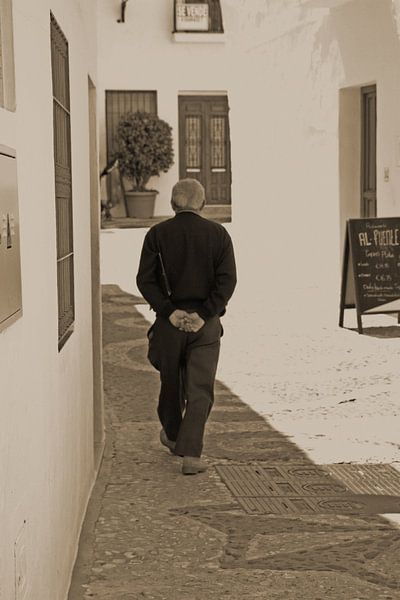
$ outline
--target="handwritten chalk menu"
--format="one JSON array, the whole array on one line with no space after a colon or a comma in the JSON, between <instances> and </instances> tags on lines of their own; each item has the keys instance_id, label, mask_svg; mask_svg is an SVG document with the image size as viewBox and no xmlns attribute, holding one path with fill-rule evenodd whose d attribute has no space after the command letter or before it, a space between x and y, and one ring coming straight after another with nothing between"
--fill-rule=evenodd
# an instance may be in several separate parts
<instances>
[{"instance_id":1,"label":"handwritten chalk menu","mask_svg":"<svg viewBox=\"0 0 400 600\"><path fill-rule=\"evenodd\" d=\"M396 217L388 218L354 219L348 220L347 227L343 270L340 315L339 325L343 327L344 308L357 308L358 331L362 333L361 315L365 314L388 313L400 313L400 218Z\"/></svg>"}]
</instances>

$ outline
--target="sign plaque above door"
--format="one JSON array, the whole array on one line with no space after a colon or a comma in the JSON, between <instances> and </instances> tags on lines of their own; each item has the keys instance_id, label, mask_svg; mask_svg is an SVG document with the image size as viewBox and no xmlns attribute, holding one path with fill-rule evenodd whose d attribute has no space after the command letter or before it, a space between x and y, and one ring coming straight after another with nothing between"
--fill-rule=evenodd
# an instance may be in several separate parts
<instances>
[{"instance_id":1,"label":"sign plaque above door","mask_svg":"<svg viewBox=\"0 0 400 600\"><path fill-rule=\"evenodd\" d=\"M209 9L208 4L190 4L176 3L176 31L209 31Z\"/></svg>"}]
</instances>

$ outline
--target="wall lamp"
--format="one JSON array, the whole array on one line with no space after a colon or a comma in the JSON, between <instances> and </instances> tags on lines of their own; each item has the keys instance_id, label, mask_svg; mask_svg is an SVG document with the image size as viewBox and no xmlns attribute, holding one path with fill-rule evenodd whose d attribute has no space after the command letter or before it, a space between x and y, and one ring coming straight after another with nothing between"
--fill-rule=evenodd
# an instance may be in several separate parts
<instances>
[{"instance_id":1,"label":"wall lamp","mask_svg":"<svg viewBox=\"0 0 400 600\"><path fill-rule=\"evenodd\" d=\"M121 3L121 15L119 19L116 21L119 23L125 23L125 13L126 7L128 0L122 0Z\"/></svg>"}]
</instances>

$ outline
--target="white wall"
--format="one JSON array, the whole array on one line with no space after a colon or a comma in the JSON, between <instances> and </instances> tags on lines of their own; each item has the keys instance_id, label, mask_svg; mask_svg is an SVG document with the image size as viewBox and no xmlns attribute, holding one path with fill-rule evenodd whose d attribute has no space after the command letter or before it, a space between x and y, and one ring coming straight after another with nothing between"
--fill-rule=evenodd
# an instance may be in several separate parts
<instances>
[{"instance_id":1,"label":"white wall","mask_svg":"<svg viewBox=\"0 0 400 600\"><path fill-rule=\"evenodd\" d=\"M268 308L268 304L293 305L301 298L311 306L337 311L340 286L341 222L360 204L357 197L345 211L340 206L339 152L339 89L378 82L378 215L398 215L400 208L400 167L396 166L394 146L399 132L399 47L395 17L399 12L398 0L357 0L342 2L324 0L300 3L296 0L222 0L226 40L225 44L181 44L172 42L172 3L168 0L138 0L127 7L126 24L116 24L119 3L99 0L99 92L102 127L102 164L105 160L104 123L104 89L153 89L158 91L159 114L172 124L175 134L176 166L160 178L157 213L167 213L171 185L178 177L177 128L178 124L177 95L182 90L226 90L229 96L232 151L232 230L236 241L239 271L239 292L244 298L255 297ZM383 183L383 169L390 167L390 183Z\"/></svg>"},{"instance_id":2,"label":"white wall","mask_svg":"<svg viewBox=\"0 0 400 600\"><path fill-rule=\"evenodd\" d=\"M92 409L90 229L87 74L96 82L95 0L65 2L61 0L18 0L14 4L14 23L17 109L15 114L0 109L0 143L17 149L19 207L20 211L23 317L0 335L0 371L1 391L0 416L0 598L14 598L14 543L25 520L28 598L34 600L60 600L66 597L80 526L94 474L93 458ZM71 92L76 314L75 331L59 354L57 347L57 301L52 96L50 52L50 9L69 40Z\"/></svg>"},{"instance_id":3,"label":"white wall","mask_svg":"<svg viewBox=\"0 0 400 600\"><path fill-rule=\"evenodd\" d=\"M276 3L256 0L250 4L240 0L222 1L226 39L225 44L181 44L172 41L172 3L167 0L139 0L127 8L125 24L117 24L118 2L99 1L99 108L102 133L101 164L105 163L104 89L157 89L159 115L169 121L174 129L176 164L158 183L160 192L156 212L167 215L171 187L178 177L178 94L182 91L226 91L229 97L232 150L232 174L233 230L237 244L237 251L242 293L260 295L267 279L287 297L288 291L302 284L314 285L316 271L324 270L323 257L313 249L323 241L337 251L338 204L331 191L337 184L331 166L336 161L335 150L326 141L337 132L335 115L329 113L333 99L328 108L320 108L318 72L313 47L321 20L321 13L298 8L293 0ZM311 164L314 156L329 163L328 178L323 181ZM312 229L307 225L307 235L299 223L310 220L316 225ZM328 234L319 225L321 220L330 222ZM286 272L284 286L281 286L282 272Z\"/></svg>"},{"instance_id":4,"label":"white wall","mask_svg":"<svg viewBox=\"0 0 400 600\"><path fill-rule=\"evenodd\" d=\"M333 11L331 19L332 34L338 39L344 73L342 87L360 86L375 82L377 86L377 120L378 126L377 156L378 216L394 216L400 213L400 164L396 165L396 142L400 137L400 118L398 107L400 100L400 45L390 0L384 0L377 3L372 0L358 0ZM390 168L390 182L384 182L384 168Z\"/></svg>"}]
</instances>

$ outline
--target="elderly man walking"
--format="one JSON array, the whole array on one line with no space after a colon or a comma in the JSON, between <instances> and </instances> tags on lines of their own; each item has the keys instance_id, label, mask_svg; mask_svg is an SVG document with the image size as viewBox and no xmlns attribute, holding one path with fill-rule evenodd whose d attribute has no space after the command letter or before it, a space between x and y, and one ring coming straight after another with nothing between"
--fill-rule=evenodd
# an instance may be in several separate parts
<instances>
[{"instance_id":1,"label":"elderly man walking","mask_svg":"<svg viewBox=\"0 0 400 600\"><path fill-rule=\"evenodd\" d=\"M204 187L196 179L183 179L173 187L171 205L176 214L173 218L153 226L146 235L142 250L137 278L138 288L156 313L156 320L148 332L149 344L148 357L151 363L160 373L161 385L158 406L158 414L162 427L159 440L172 452L183 457L182 472L186 475L203 472L206 468L200 459L202 453L205 425L214 401L214 384L219 354L222 331L220 319L236 285L236 270L232 241L226 229L221 225L203 218L200 213L205 203Z\"/></svg>"}]
</instances>

